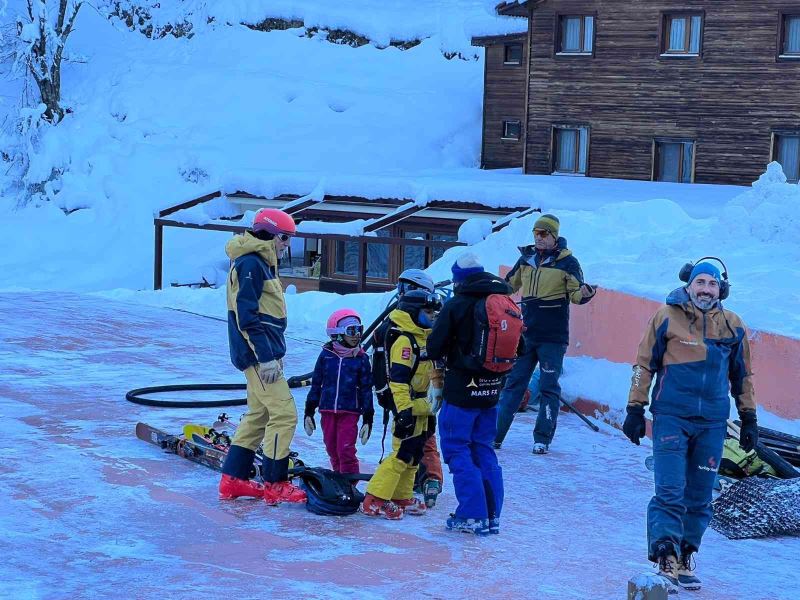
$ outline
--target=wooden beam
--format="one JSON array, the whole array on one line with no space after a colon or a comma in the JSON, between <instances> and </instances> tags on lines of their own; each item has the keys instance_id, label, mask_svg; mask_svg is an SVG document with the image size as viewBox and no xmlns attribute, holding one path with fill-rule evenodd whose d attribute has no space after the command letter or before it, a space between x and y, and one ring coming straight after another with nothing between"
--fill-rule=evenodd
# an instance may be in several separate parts
<instances>
[{"instance_id":1,"label":"wooden beam","mask_svg":"<svg viewBox=\"0 0 800 600\"><path fill-rule=\"evenodd\" d=\"M401 221L406 218L427 208L425 205L418 205L413 203L409 203L386 215L377 218L368 225L364 227L364 232L373 232L385 228Z\"/></svg>"},{"instance_id":2,"label":"wooden beam","mask_svg":"<svg viewBox=\"0 0 800 600\"><path fill-rule=\"evenodd\" d=\"M173 206L163 210L158 213L158 217L164 217L183 209L190 208L199 204L201 204L213 199L222 196L221 191L217 191L183 203Z\"/></svg>"},{"instance_id":3,"label":"wooden beam","mask_svg":"<svg viewBox=\"0 0 800 600\"><path fill-rule=\"evenodd\" d=\"M535 212L541 212L541 209L537 207L531 207L525 210L510 214L496 221L492 228L492 233L495 233L501 230L509 224L513 220L527 216Z\"/></svg>"},{"instance_id":4,"label":"wooden beam","mask_svg":"<svg viewBox=\"0 0 800 600\"><path fill-rule=\"evenodd\" d=\"M161 290L163 282L162 280L163 274L163 225L157 222L155 224L154 249L154 290Z\"/></svg>"},{"instance_id":5,"label":"wooden beam","mask_svg":"<svg viewBox=\"0 0 800 600\"><path fill-rule=\"evenodd\" d=\"M359 245L359 270L357 290L361 294L366 291L367 267L367 249L366 242L360 240Z\"/></svg>"},{"instance_id":6,"label":"wooden beam","mask_svg":"<svg viewBox=\"0 0 800 600\"><path fill-rule=\"evenodd\" d=\"M283 206L281 209L285 212L290 215L295 215L299 213L312 206L319 204L323 200L318 200L313 198L309 198L301 202L293 201Z\"/></svg>"}]
</instances>

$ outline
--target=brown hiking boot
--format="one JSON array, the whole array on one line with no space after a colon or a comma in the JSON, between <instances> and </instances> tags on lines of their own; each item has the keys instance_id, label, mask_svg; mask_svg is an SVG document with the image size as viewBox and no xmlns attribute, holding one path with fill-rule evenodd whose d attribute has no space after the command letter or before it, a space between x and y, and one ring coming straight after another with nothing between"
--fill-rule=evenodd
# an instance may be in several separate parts
<instances>
[{"instance_id":1,"label":"brown hiking boot","mask_svg":"<svg viewBox=\"0 0 800 600\"><path fill-rule=\"evenodd\" d=\"M658 573L667 583L667 593L672 594L677 594L679 585L678 580L678 557L671 553L671 549L658 555Z\"/></svg>"},{"instance_id":2,"label":"brown hiking boot","mask_svg":"<svg viewBox=\"0 0 800 600\"><path fill-rule=\"evenodd\" d=\"M700 590L702 586L701 580L694 573L695 566L694 555L693 551L684 551L680 559L678 569L678 581L681 588L688 590Z\"/></svg>"}]
</instances>

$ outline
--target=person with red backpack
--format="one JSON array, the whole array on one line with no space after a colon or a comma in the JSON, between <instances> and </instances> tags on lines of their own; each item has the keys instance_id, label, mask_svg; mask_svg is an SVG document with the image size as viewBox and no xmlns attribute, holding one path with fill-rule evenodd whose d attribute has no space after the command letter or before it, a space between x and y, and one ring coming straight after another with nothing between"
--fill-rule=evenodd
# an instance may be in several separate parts
<instances>
[{"instance_id":1,"label":"person with red backpack","mask_svg":"<svg viewBox=\"0 0 800 600\"><path fill-rule=\"evenodd\" d=\"M446 522L447 529L482 535L498 533L504 494L502 473L493 448L493 441L496 435L497 409L504 373L511 369L517 353L523 329L521 312L510 297L512 288L499 277L486 272L474 254L468 253L460 256L452 267L454 295L444 306L427 341L427 357L434 360L445 359L444 385L439 399L436 390L432 390L433 404L442 403L439 419L440 441L443 457L451 472L458 505L455 512Z\"/></svg>"}]
</instances>

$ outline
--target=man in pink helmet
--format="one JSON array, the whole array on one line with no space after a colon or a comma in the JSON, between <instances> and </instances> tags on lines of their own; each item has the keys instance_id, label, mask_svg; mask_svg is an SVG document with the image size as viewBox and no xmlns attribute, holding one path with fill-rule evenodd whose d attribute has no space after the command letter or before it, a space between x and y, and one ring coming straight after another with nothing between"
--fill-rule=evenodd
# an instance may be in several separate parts
<instances>
[{"instance_id":1,"label":"man in pink helmet","mask_svg":"<svg viewBox=\"0 0 800 600\"><path fill-rule=\"evenodd\" d=\"M296 230L292 217L279 209L261 209L256 215L251 229L229 241L225 249L232 262L227 281L228 328L231 362L246 375L247 383L247 411L238 427L224 465L219 490L220 499L231 499L242 496L261 497L270 505L286 502L305 502L306 493L288 481L289 449L297 422L297 413L294 401L283 373L283 358L286 352L284 333L287 325L286 310L282 288L278 276L278 261ZM264 458L261 468L265 486L249 480L256 450L262 443Z\"/></svg>"}]
</instances>

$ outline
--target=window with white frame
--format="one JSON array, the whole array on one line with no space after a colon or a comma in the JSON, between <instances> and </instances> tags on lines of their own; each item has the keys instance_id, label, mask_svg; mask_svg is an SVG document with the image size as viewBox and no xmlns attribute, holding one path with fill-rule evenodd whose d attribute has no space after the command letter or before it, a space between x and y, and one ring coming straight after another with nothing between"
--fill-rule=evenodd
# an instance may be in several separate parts
<instances>
[{"instance_id":1,"label":"window with white frame","mask_svg":"<svg viewBox=\"0 0 800 600\"><path fill-rule=\"evenodd\" d=\"M691 183L693 179L694 151L695 143L691 140L672 140L656 139L654 143L654 167L653 180L660 181L682 183Z\"/></svg>"},{"instance_id":2,"label":"window with white frame","mask_svg":"<svg viewBox=\"0 0 800 600\"><path fill-rule=\"evenodd\" d=\"M800 58L800 14L795 14L789 15L785 14L780 16L782 17L781 24L780 56L784 58Z\"/></svg>"},{"instance_id":3,"label":"window with white frame","mask_svg":"<svg viewBox=\"0 0 800 600\"><path fill-rule=\"evenodd\" d=\"M519 140L521 136L521 121L517 120L503 120L503 128L502 139L509 140Z\"/></svg>"},{"instance_id":4,"label":"window with white frame","mask_svg":"<svg viewBox=\"0 0 800 600\"><path fill-rule=\"evenodd\" d=\"M561 15L559 18L559 24L556 45L556 50L557 54L572 54L589 55L593 53L594 39L594 17L585 15Z\"/></svg>"},{"instance_id":5,"label":"window with white frame","mask_svg":"<svg viewBox=\"0 0 800 600\"><path fill-rule=\"evenodd\" d=\"M589 128L585 126L563 125L554 125L553 130L553 172L561 174L586 174L588 161Z\"/></svg>"},{"instance_id":6,"label":"window with white frame","mask_svg":"<svg viewBox=\"0 0 800 600\"><path fill-rule=\"evenodd\" d=\"M703 16L699 14L668 14L664 16L662 39L662 55L673 56L697 56L701 53L702 43Z\"/></svg>"},{"instance_id":7,"label":"window with white frame","mask_svg":"<svg viewBox=\"0 0 800 600\"><path fill-rule=\"evenodd\" d=\"M800 132L794 133L778 133L774 134L774 141L773 156L776 161L780 163L789 182L796 183L800 180Z\"/></svg>"}]
</instances>

